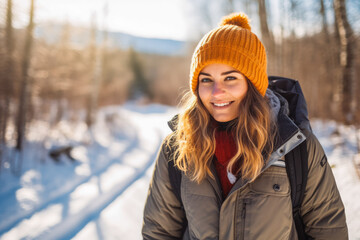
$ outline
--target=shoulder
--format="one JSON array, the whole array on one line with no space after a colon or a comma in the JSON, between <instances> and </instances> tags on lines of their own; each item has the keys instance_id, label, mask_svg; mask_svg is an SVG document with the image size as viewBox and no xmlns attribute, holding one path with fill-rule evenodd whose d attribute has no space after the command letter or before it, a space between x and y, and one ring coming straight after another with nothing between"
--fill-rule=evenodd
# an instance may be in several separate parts
<instances>
[{"instance_id":1,"label":"shoulder","mask_svg":"<svg viewBox=\"0 0 360 240\"><path fill-rule=\"evenodd\" d=\"M167 182L169 179L168 173L168 169L169 161L171 160L170 156L171 150L170 151L171 141L171 134L168 135L168 136L164 138L160 146L156 159L153 176L153 181L163 181Z\"/></svg>"},{"instance_id":2,"label":"shoulder","mask_svg":"<svg viewBox=\"0 0 360 240\"><path fill-rule=\"evenodd\" d=\"M172 133L170 134L164 138L162 142L157 156L155 169L159 170L163 172L166 170L166 172L168 167L169 161L173 160L172 159L172 155L175 151L175 137Z\"/></svg>"},{"instance_id":3,"label":"shoulder","mask_svg":"<svg viewBox=\"0 0 360 240\"><path fill-rule=\"evenodd\" d=\"M306 135L307 148L308 152L312 152L315 151L319 153L320 154L325 154L323 149L317 137L312 132L308 131L304 131L305 137Z\"/></svg>"},{"instance_id":4,"label":"shoulder","mask_svg":"<svg viewBox=\"0 0 360 240\"><path fill-rule=\"evenodd\" d=\"M313 132L309 131L303 131L303 132L306 137L307 144L308 150L314 150L319 147L321 147L322 148L320 143L318 139Z\"/></svg>"},{"instance_id":5,"label":"shoulder","mask_svg":"<svg viewBox=\"0 0 360 240\"><path fill-rule=\"evenodd\" d=\"M165 137L162 143L161 147L160 151L161 150L167 159L170 159L170 156L175 152L176 148L176 137L174 133L175 132L171 133Z\"/></svg>"},{"instance_id":6,"label":"shoulder","mask_svg":"<svg viewBox=\"0 0 360 240\"><path fill-rule=\"evenodd\" d=\"M306 137L306 147L308 155L308 160L309 168L320 163L323 165L322 163L324 160L324 158L326 163L326 156L324 150L317 137L313 133L309 131L305 131L304 133Z\"/></svg>"}]
</instances>

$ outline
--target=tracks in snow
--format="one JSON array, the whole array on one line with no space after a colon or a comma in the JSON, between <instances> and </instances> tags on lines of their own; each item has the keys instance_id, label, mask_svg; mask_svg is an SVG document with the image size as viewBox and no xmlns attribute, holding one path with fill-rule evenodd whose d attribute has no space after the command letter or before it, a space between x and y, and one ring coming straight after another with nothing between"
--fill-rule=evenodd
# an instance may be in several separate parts
<instances>
[{"instance_id":1,"label":"tracks in snow","mask_svg":"<svg viewBox=\"0 0 360 240\"><path fill-rule=\"evenodd\" d=\"M110 189L106 193L102 193L94 202L90 202L84 209L87 209L77 214L70 214L58 224L51 228L51 230L37 237L39 239L70 239L76 235L82 228L86 226L89 222L98 217L102 210L106 208L110 204L126 190L130 187L139 179L143 177L147 171L152 165L157 153L156 151L146 158L146 162L144 165L136 169L132 175L132 176L121 182L117 185ZM125 172L119 172L119 174L123 174Z\"/></svg>"},{"instance_id":2,"label":"tracks in snow","mask_svg":"<svg viewBox=\"0 0 360 240\"><path fill-rule=\"evenodd\" d=\"M76 181L72 185L61 190L55 195L42 202L36 207L31 210L16 216L13 221L7 221L7 225L0 228L0 238L5 239L17 238L38 239L69 239L74 236L89 222L93 219L99 216L102 210L105 208L127 189L145 174L152 165L157 153L157 148L153 148L149 151L149 147L144 147L143 137L140 132L142 128L134 128L137 134L133 139L129 139L127 147L114 160L110 161L95 172L88 176ZM152 142L151 146L159 146L162 138L162 134L154 129L151 136ZM46 221L43 216L49 216L56 220Z\"/></svg>"}]
</instances>

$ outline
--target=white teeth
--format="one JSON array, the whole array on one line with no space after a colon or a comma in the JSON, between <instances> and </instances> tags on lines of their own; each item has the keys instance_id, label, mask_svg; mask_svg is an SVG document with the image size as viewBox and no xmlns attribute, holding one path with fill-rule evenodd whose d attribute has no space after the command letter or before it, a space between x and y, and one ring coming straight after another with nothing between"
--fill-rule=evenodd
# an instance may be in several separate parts
<instances>
[{"instance_id":1,"label":"white teeth","mask_svg":"<svg viewBox=\"0 0 360 240\"><path fill-rule=\"evenodd\" d=\"M219 103L221 104L214 103L215 106L222 107L230 104L230 102L226 102L228 103Z\"/></svg>"}]
</instances>

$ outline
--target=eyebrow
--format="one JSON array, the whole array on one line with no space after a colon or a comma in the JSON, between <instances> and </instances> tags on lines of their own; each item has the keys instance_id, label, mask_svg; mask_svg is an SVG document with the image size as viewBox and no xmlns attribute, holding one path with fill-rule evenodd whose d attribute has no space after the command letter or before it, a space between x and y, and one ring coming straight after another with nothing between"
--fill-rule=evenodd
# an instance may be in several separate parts
<instances>
[{"instance_id":1,"label":"eyebrow","mask_svg":"<svg viewBox=\"0 0 360 240\"><path fill-rule=\"evenodd\" d=\"M233 72L238 73L240 74L240 72L236 70L232 70L225 72L221 73L221 75L227 75L231 73L235 73ZM203 75L210 76L212 75L204 72L200 72L199 75Z\"/></svg>"},{"instance_id":2,"label":"eyebrow","mask_svg":"<svg viewBox=\"0 0 360 240\"><path fill-rule=\"evenodd\" d=\"M235 73L233 72L238 73L240 74L240 72L236 70L229 70L231 71L224 72L220 75L226 75L231 73Z\"/></svg>"}]
</instances>

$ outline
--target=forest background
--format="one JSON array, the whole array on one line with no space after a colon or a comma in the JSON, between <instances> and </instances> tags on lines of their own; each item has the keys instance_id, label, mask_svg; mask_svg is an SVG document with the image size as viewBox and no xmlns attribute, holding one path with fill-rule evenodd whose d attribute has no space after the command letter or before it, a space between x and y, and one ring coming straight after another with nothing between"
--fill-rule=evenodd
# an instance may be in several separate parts
<instances>
[{"instance_id":1,"label":"forest background","mask_svg":"<svg viewBox=\"0 0 360 240\"><path fill-rule=\"evenodd\" d=\"M182 10L187 19L184 23L187 35L182 39L162 39L154 37L144 37L111 31L112 22L108 19L109 12L116 11L109 1L98 1L102 8L101 13L93 11L87 23L78 24L65 16L63 21L55 20L40 21L36 19L37 12L41 10L41 5L37 5L37 0L20 1L12 0L0 0L0 174L3 167L6 149L13 149L20 153L24 147L31 123L36 120L44 121L55 128L60 121L85 121L90 130L96 119L97 109L110 105L119 105L131 100L141 104L158 103L176 106L189 86L188 79L192 52L202 35L217 25L223 15L237 11L245 12L252 21L253 30L260 38L266 47L268 56L268 74L293 78L300 82L308 104L310 118L332 119L345 124L360 125L360 0L286 0L282 1L260 0L182 0ZM144 22L148 21L139 14L138 18ZM123 23L131 27L132 21ZM173 26L172 31L179 26ZM22 6L26 2L27 7Z\"/></svg>"}]
</instances>

